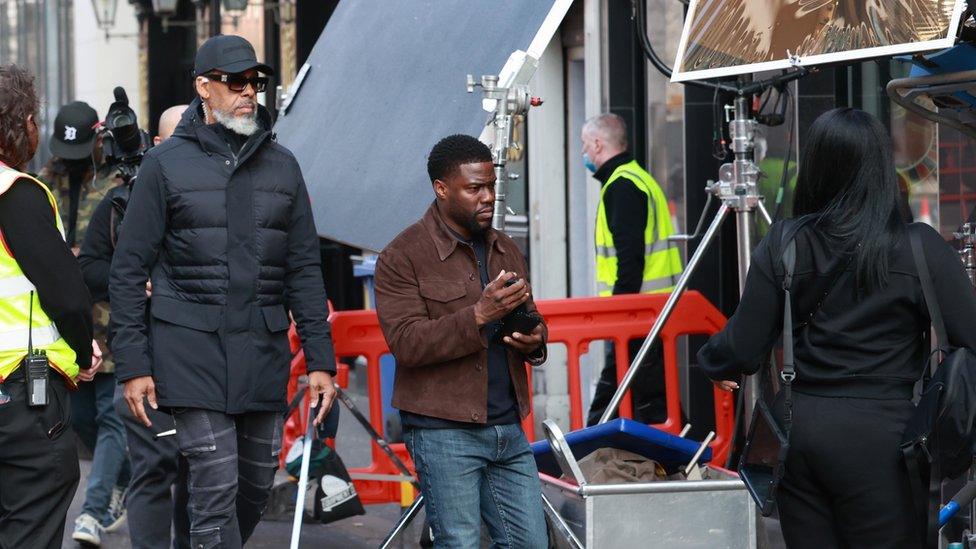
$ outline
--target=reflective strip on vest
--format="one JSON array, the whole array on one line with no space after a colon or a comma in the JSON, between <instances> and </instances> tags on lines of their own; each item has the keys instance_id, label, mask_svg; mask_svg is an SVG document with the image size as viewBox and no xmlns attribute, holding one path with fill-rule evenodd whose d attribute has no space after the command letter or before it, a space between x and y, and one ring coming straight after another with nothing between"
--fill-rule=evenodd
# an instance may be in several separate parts
<instances>
[{"instance_id":1,"label":"reflective strip on vest","mask_svg":"<svg viewBox=\"0 0 976 549\"><path fill-rule=\"evenodd\" d=\"M0 332L0 352L22 349L28 348L28 337L31 336L31 343L36 348L51 345L57 341L61 337L59 332L53 324L49 326L38 328L34 327L31 334L27 328L8 331L4 332Z\"/></svg>"},{"instance_id":2,"label":"reflective strip on vest","mask_svg":"<svg viewBox=\"0 0 976 549\"><path fill-rule=\"evenodd\" d=\"M36 290L35 286L24 276L17 276L8 278L0 279L0 298L6 298L29 293Z\"/></svg>"},{"instance_id":3,"label":"reflective strip on vest","mask_svg":"<svg viewBox=\"0 0 976 549\"><path fill-rule=\"evenodd\" d=\"M659 240L645 245L644 251L644 255L650 255L657 252L666 250L678 247L668 240ZM616 257L616 247L596 246L596 254L605 257Z\"/></svg>"}]
</instances>

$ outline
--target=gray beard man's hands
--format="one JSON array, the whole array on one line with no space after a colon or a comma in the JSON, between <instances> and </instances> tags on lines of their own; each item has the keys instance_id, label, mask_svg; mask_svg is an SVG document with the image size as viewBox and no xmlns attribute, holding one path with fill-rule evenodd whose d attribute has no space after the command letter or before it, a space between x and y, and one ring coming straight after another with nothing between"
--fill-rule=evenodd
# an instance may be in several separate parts
<instances>
[{"instance_id":1,"label":"gray beard man's hands","mask_svg":"<svg viewBox=\"0 0 976 549\"><path fill-rule=\"evenodd\" d=\"M308 374L310 397L310 401L314 407L321 396L321 406L314 420L314 425L317 426L322 423L333 404L337 393L334 384L332 377L328 372L320 371L315 371Z\"/></svg>"},{"instance_id":2,"label":"gray beard man's hands","mask_svg":"<svg viewBox=\"0 0 976 549\"><path fill-rule=\"evenodd\" d=\"M156 398L154 382L152 376L143 376L130 379L124 382L124 397L130 410L137 420L144 424L147 428L153 426L147 415L143 403L143 398L147 399L150 406L154 409L158 409Z\"/></svg>"}]
</instances>

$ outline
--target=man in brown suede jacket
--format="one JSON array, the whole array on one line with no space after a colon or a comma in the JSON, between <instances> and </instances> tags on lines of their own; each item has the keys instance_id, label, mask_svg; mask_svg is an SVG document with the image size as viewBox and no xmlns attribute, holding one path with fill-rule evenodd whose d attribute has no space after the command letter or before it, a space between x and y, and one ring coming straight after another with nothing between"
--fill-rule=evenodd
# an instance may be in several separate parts
<instances>
[{"instance_id":1,"label":"man in brown suede jacket","mask_svg":"<svg viewBox=\"0 0 976 549\"><path fill-rule=\"evenodd\" d=\"M397 361L393 405L400 409L405 441L415 462L437 547L478 546L483 519L494 543L499 547L544 548L548 543L536 465L519 421L531 411L525 361L538 366L546 359L546 326L541 322L530 332L498 337L502 318L522 304L535 314L522 253L508 236L491 228L495 178L490 150L475 138L464 135L451 135L434 146L428 158L428 170L436 198L424 217L401 233L379 256L375 275L377 311L386 340Z\"/></svg>"}]
</instances>

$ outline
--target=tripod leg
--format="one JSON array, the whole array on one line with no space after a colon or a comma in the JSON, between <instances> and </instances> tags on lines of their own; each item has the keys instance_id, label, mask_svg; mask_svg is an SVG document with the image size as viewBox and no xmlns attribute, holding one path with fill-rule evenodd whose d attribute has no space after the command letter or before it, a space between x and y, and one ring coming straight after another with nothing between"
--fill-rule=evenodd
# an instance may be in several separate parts
<instances>
[{"instance_id":1,"label":"tripod leg","mask_svg":"<svg viewBox=\"0 0 976 549\"><path fill-rule=\"evenodd\" d=\"M394 542L399 538L416 517L424 503L423 495L419 495L414 502L401 516L391 531L381 544L379 549L388 549L392 547Z\"/></svg>"},{"instance_id":2,"label":"tripod leg","mask_svg":"<svg viewBox=\"0 0 976 549\"><path fill-rule=\"evenodd\" d=\"M717 233L730 209L728 205L722 203L706 232L702 240L676 284L666 303L640 348L609 404L600 419L599 424L606 423L617 410L623 397L631 385L638 370L641 366L652 345L657 338L672 313L696 268Z\"/></svg>"}]
</instances>

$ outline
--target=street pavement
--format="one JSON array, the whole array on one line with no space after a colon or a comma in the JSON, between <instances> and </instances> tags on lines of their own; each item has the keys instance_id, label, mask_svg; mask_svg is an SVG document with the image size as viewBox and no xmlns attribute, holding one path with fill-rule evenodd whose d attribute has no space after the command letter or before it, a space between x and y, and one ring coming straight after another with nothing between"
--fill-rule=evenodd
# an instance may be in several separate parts
<instances>
[{"instance_id":1,"label":"street pavement","mask_svg":"<svg viewBox=\"0 0 976 549\"><path fill-rule=\"evenodd\" d=\"M348 518L328 525L316 524L304 524L299 542L303 548L323 548L362 549L379 547L400 514L399 504L377 505L367 506L365 515ZM347 410L342 410L336 448L348 468L360 467L370 464L370 438ZM279 549L289 547L292 522L273 522L265 520L260 523L246 547L257 549ZM64 549L76 549L80 546L71 539L73 523L83 504L84 488L91 465L89 460L81 460L82 477L67 517L63 545ZM768 538L760 539L759 546L764 549L785 548L777 520L763 519L764 529ZM109 534L103 534L101 547L108 549L131 549L127 523L120 531ZM349 393L359 409L366 413L365 383L351 372ZM401 539L398 548L417 548L423 519L422 512ZM285 475L279 471L279 480L283 480Z\"/></svg>"},{"instance_id":2,"label":"street pavement","mask_svg":"<svg viewBox=\"0 0 976 549\"><path fill-rule=\"evenodd\" d=\"M376 548L383 540L399 516L400 508L398 504L365 506L366 515L348 518L328 525L316 524L303 524L300 540L301 547L355 549ZM370 438L345 408L341 414L336 448L348 468L365 466L370 463ZM272 522L264 520L260 523L247 544L247 548L262 549L279 549L289 547L292 522ZM80 512L84 498L84 490L91 465L89 460L81 460L82 478L68 514L65 530L63 548L74 549L81 547L71 537L74 520ZM120 531L102 535L102 549L130 549L128 523ZM403 542L400 547L410 548L417 547L423 518L422 513L414 525L403 537ZM352 375L350 392L359 409L367 412L367 401L364 388ZM279 481L285 477L279 471ZM343 406L337 401L336 405Z\"/></svg>"}]
</instances>

